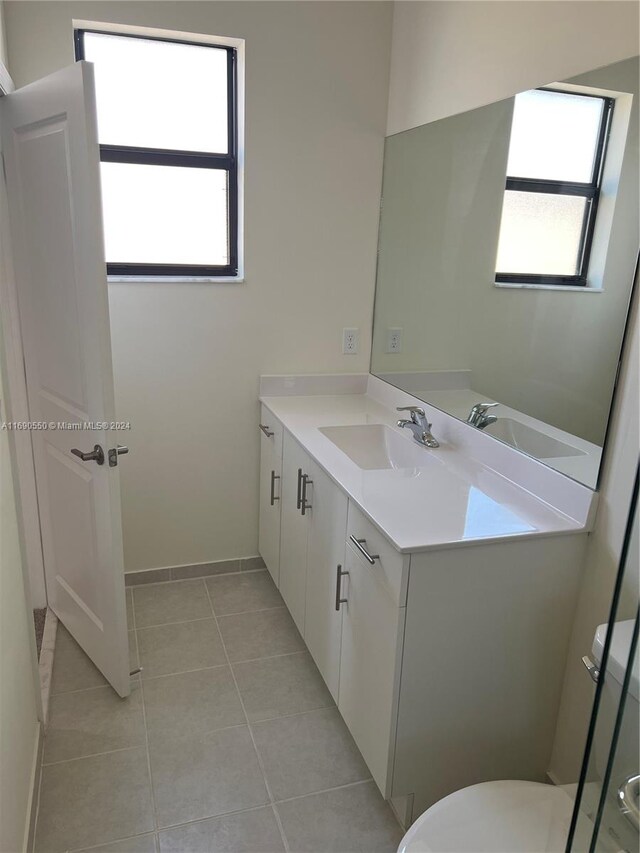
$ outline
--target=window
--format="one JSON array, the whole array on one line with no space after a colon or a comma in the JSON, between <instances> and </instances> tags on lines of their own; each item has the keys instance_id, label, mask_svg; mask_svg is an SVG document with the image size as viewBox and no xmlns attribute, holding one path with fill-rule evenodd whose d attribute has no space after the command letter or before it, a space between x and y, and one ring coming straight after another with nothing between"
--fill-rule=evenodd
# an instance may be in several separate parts
<instances>
[{"instance_id":1,"label":"window","mask_svg":"<svg viewBox=\"0 0 640 853\"><path fill-rule=\"evenodd\" d=\"M76 58L94 62L95 72L107 274L118 276L231 277L238 276L238 187L236 49L225 45L197 43L161 38L79 29L75 33Z\"/></svg>"},{"instance_id":2,"label":"window","mask_svg":"<svg viewBox=\"0 0 640 853\"><path fill-rule=\"evenodd\" d=\"M524 284L586 286L590 254L600 190L600 185L613 107L613 99L581 93L539 89L516 95L509 148L505 189L496 266L496 281Z\"/></svg>"}]
</instances>

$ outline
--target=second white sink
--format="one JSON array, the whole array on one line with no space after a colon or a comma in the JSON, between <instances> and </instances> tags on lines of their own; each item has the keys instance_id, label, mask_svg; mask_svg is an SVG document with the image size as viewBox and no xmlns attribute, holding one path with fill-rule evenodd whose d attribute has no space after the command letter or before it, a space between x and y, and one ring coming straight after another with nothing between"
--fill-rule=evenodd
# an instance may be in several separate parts
<instances>
[{"instance_id":1,"label":"second white sink","mask_svg":"<svg viewBox=\"0 0 640 853\"><path fill-rule=\"evenodd\" d=\"M410 438L405 438L394 430L383 424L359 424L355 425L323 427L318 429L360 468L367 470L414 468L427 465L429 451L420 447Z\"/></svg>"},{"instance_id":2,"label":"second white sink","mask_svg":"<svg viewBox=\"0 0 640 853\"><path fill-rule=\"evenodd\" d=\"M485 432L538 459L546 459L579 456L584 455L583 451L532 428L525 424L508 417L503 418L499 417L497 421L485 428Z\"/></svg>"}]
</instances>

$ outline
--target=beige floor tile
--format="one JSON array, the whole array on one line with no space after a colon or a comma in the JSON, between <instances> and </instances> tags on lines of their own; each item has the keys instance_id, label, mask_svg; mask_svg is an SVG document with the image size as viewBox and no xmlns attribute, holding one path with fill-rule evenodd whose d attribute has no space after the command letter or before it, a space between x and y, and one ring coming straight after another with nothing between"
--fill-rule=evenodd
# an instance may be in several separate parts
<instances>
[{"instance_id":1,"label":"beige floor tile","mask_svg":"<svg viewBox=\"0 0 640 853\"><path fill-rule=\"evenodd\" d=\"M289 801L275 806L281 819L290 850L302 853L395 853L402 836L402 832L389 807L380 794L375 783L371 782Z\"/></svg>"},{"instance_id":2,"label":"beige floor tile","mask_svg":"<svg viewBox=\"0 0 640 853\"><path fill-rule=\"evenodd\" d=\"M59 622L57 628L51 691L52 695L58 693L105 685L107 682L99 671L62 624Z\"/></svg>"},{"instance_id":3,"label":"beige floor tile","mask_svg":"<svg viewBox=\"0 0 640 853\"><path fill-rule=\"evenodd\" d=\"M161 675L177 673L225 664L226 660L220 636L214 619L210 618L141 629L137 631L140 660L143 671L142 675L144 679Z\"/></svg>"},{"instance_id":4,"label":"beige floor tile","mask_svg":"<svg viewBox=\"0 0 640 853\"><path fill-rule=\"evenodd\" d=\"M244 727L235 727L196 737L187 737L150 743L151 765L158 821L160 828L268 804L268 798L262 775L248 729Z\"/></svg>"},{"instance_id":5,"label":"beige floor tile","mask_svg":"<svg viewBox=\"0 0 640 853\"><path fill-rule=\"evenodd\" d=\"M165 583L144 585L133 588L133 596L136 628L140 628L209 617L213 614L202 578L197 580L179 581Z\"/></svg>"},{"instance_id":6,"label":"beige floor tile","mask_svg":"<svg viewBox=\"0 0 640 853\"><path fill-rule=\"evenodd\" d=\"M93 846L113 840L153 831L154 824L150 785L145 748L127 750L50 765L43 768L35 853L50 853Z\"/></svg>"},{"instance_id":7,"label":"beige floor tile","mask_svg":"<svg viewBox=\"0 0 640 853\"><path fill-rule=\"evenodd\" d=\"M110 686L54 695L50 699L48 724L45 739L44 760L45 764L137 746L144 745L145 737L140 688L136 685L128 698L122 700Z\"/></svg>"},{"instance_id":8,"label":"beige floor tile","mask_svg":"<svg viewBox=\"0 0 640 853\"><path fill-rule=\"evenodd\" d=\"M234 672L249 721L254 722L307 711L334 706L334 702L321 676L310 655L306 651L288 655L243 663L237 663L233 665Z\"/></svg>"},{"instance_id":9,"label":"beige floor tile","mask_svg":"<svg viewBox=\"0 0 640 853\"><path fill-rule=\"evenodd\" d=\"M218 616L282 607L284 603L277 588L268 572L264 571L252 572L208 578L206 582L212 602L214 611Z\"/></svg>"},{"instance_id":10,"label":"beige floor tile","mask_svg":"<svg viewBox=\"0 0 640 853\"><path fill-rule=\"evenodd\" d=\"M159 835L161 853L239 853L284 853L284 845L272 809L267 807L233 815L201 821L163 832Z\"/></svg>"},{"instance_id":11,"label":"beige floor tile","mask_svg":"<svg viewBox=\"0 0 640 853\"><path fill-rule=\"evenodd\" d=\"M229 666L222 666L212 669L208 669L145 680L143 684L147 729L150 740L187 735L196 735L231 726L245 724L245 718L237 691Z\"/></svg>"},{"instance_id":12,"label":"beige floor tile","mask_svg":"<svg viewBox=\"0 0 640 853\"><path fill-rule=\"evenodd\" d=\"M286 608L244 614L219 617L218 622L230 661L234 662L266 657L304 650L304 643Z\"/></svg>"},{"instance_id":13,"label":"beige floor tile","mask_svg":"<svg viewBox=\"0 0 640 853\"><path fill-rule=\"evenodd\" d=\"M276 800L319 791L369 778L370 774L356 746L337 709L331 708L255 724L252 728L256 744L262 760L269 786Z\"/></svg>"}]
</instances>

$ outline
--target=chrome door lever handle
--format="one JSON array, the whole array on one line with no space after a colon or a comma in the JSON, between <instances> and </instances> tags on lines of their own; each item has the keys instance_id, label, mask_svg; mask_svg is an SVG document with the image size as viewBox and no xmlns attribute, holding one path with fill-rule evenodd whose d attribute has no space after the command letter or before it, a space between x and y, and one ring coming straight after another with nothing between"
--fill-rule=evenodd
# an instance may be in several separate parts
<instances>
[{"instance_id":1,"label":"chrome door lever handle","mask_svg":"<svg viewBox=\"0 0 640 853\"><path fill-rule=\"evenodd\" d=\"M105 460L103 448L97 444L94 447L93 451L87 452L83 452L76 448L71 448L71 453L85 462L90 461L94 461L99 465L103 465Z\"/></svg>"}]
</instances>

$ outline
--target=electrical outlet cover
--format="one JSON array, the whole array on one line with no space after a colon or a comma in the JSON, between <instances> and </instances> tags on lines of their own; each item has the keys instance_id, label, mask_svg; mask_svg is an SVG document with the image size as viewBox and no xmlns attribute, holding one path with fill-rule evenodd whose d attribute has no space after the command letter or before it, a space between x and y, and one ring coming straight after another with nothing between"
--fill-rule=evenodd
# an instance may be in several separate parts
<instances>
[{"instance_id":1,"label":"electrical outlet cover","mask_svg":"<svg viewBox=\"0 0 640 853\"><path fill-rule=\"evenodd\" d=\"M357 354L359 346L359 330L356 328L343 328L343 354Z\"/></svg>"}]
</instances>

